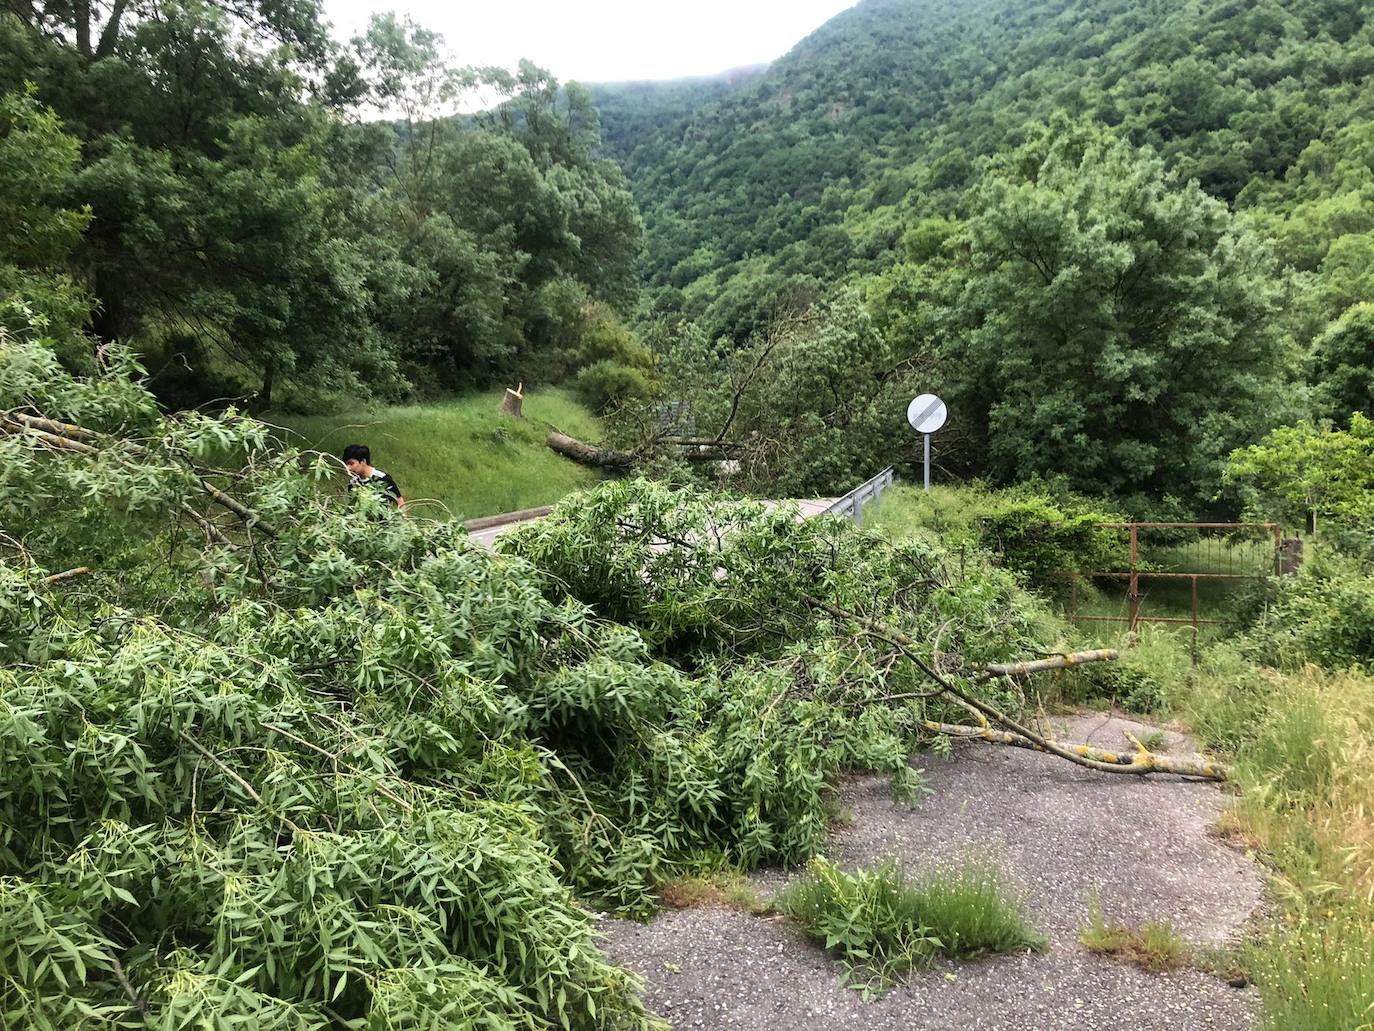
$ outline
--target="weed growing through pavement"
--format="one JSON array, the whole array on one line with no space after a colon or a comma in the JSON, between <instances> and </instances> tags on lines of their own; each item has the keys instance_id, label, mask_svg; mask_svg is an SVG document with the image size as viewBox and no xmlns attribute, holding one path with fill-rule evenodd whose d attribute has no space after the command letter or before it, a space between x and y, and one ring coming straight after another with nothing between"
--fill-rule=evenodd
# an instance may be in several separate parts
<instances>
[{"instance_id":1,"label":"weed growing through pavement","mask_svg":"<svg viewBox=\"0 0 1374 1031\"><path fill-rule=\"evenodd\" d=\"M770 907L751 882L744 875L734 871L719 871L708 875L697 875L680 877L666 883L661 889L660 898L664 905L674 909L685 909L711 905L734 909L753 914L765 913Z\"/></svg>"},{"instance_id":2,"label":"weed growing through pavement","mask_svg":"<svg viewBox=\"0 0 1374 1031\"><path fill-rule=\"evenodd\" d=\"M844 982L862 990L866 998L885 990L907 971L926 965L938 954L966 957L1023 950L1045 951L1048 940L1027 924L1020 906L1007 889L999 871L989 863L972 863L956 870L938 871L912 879L890 859L876 869L847 873L825 859L811 861L807 878L781 895L776 905L810 936L835 953L846 966Z\"/></svg>"},{"instance_id":3,"label":"weed growing through pavement","mask_svg":"<svg viewBox=\"0 0 1374 1031\"><path fill-rule=\"evenodd\" d=\"M1134 927L1105 921L1099 900L1095 894L1090 904L1090 922L1080 933L1080 942L1087 951L1110 956L1153 973L1161 973L1177 969L1189 963L1188 947L1168 922L1150 922Z\"/></svg>"}]
</instances>

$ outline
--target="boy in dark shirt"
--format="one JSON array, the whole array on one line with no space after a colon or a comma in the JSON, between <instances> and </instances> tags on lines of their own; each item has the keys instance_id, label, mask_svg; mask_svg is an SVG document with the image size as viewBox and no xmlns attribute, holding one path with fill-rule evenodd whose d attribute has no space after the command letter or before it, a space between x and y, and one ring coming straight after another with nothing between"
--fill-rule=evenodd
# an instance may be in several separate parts
<instances>
[{"instance_id":1,"label":"boy in dark shirt","mask_svg":"<svg viewBox=\"0 0 1374 1031\"><path fill-rule=\"evenodd\" d=\"M382 489L387 497L399 508L404 507L405 501L396 482L390 475L372 466L370 460L370 450L366 445L350 444L344 448L342 456L343 462L350 475L350 487L368 486Z\"/></svg>"}]
</instances>

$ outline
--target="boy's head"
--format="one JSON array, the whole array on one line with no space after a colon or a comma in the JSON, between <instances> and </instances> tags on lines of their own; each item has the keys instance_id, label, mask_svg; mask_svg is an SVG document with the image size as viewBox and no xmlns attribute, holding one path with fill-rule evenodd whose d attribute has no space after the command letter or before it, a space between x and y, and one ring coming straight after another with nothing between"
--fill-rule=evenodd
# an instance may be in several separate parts
<instances>
[{"instance_id":1,"label":"boy's head","mask_svg":"<svg viewBox=\"0 0 1374 1031\"><path fill-rule=\"evenodd\" d=\"M343 464L352 475L367 475L371 472L370 451L366 445L356 444L350 444L344 448L342 455Z\"/></svg>"}]
</instances>

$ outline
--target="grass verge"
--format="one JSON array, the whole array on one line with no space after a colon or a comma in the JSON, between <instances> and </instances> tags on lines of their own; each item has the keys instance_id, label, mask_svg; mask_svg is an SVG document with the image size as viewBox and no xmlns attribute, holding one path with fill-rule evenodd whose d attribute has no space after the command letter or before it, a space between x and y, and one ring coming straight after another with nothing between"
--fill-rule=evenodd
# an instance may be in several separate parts
<instances>
[{"instance_id":1,"label":"grass verge","mask_svg":"<svg viewBox=\"0 0 1374 1031\"><path fill-rule=\"evenodd\" d=\"M598 439L602 431L597 420L563 389L526 393L523 421L498 414L501 391L486 392L436 404L365 408L309 417L274 413L264 420L288 431L293 443L337 455L348 442L368 444L375 464L394 476L409 500L431 499L444 505L455 518L470 518L551 504L567 494L597 482L599 475L550 451L544 443L551 426L583 439Z\"/></svg>"},{"instance_id":2,"label":"grass verge","mask_svg":"<svg viewBox=\"0 0 1374 1031\"><path fill-rule=\"evenodd\" d=\"M940 870L912 879L890 859L877 869L848 873L822 858L809 863L809 876L780 896L776 905L809 936L836 954L846 966L845 981L870 995L891 985L903 973L926 964L939 954L965 958L1023 950L1045 951L1049 941L1026 922L1020 903L1012 897L999 871L989 863L972 863L955 870Z\"/></svg>"},{"instance_id":3,"label":"grass verge","mask_svg":"<svg viewBox=\"0 0 1374 1031\"><path fill-rule=\"evenodd\" d=\"M1231 752L1240 798L1221 828L1228 838L1255 851L1271 869L1271 892L1281 912L1273 927L1245 949L1244 964L1261 995L1259 1027L1273 1031L1374 1030L1374 790L1374 678L1360 671L1330 672L1311 667L1292 673L1253 669L1223 650L1212 654L1197 673L1181 704L1191 724L1214 746Z\"/></svg>"}]
</instances>

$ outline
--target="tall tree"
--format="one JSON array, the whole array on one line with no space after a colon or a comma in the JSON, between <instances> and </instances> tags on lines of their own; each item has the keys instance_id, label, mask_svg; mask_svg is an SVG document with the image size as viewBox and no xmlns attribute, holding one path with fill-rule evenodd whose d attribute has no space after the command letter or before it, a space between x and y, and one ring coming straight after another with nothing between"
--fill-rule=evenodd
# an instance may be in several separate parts
<instances>
[{"instance_id":1,"label":"tall tree","mask_svg":"<svg viewBox=\"0 0 1374 1031\"><path fill-rule=\"evenodd\" d=\"M944 247L947 267L930 280L937 302L927 307L929 339L954 414L978 445L980 465L999 481L1013 481L1033 473L1066 474L1073 486L1088 492L1175 497L1197 507L1212 495L1223 456L1282 420L1284 405L1277 388L1298 363L1288 351L1279 318L1283 284L1265 244L1222 204L1168 172L1160 158L1099 128L1059 119L1031 130L1027 143L994 161L964 203L972 214Z\"/></svg>"},{"instance_id":2,"label":"tall tree","mask_svg":"<svg viewBox=\"0 0 1374 1031\"><path fill-rule=\"evenodd\" d=\"M5 0L5 8L36 32L60 47L72 49L85 64L113 57L131 34L136 33L143 22L159 20L167 15L167 5L154 0L59 0L50 3L39 0ZM243 36L261 42L287 44L303 55L317 60L327 48L327 34L321 22L319 0L193 0L183 6L190 10L200 8L232 21Z\"/></svg>"},{"instance_id":3,"label":"tall tree","mask_svg":"<svg viewBox=\"0 0 1374 1031\"><path fill-rule=\"evenodd\" d=\"M78 366L85 356L72 345L89 316L90 300L68 274L66 264L90 218L89 209L62 207L61 196L69 185L79 158L79 141L65 132L55 113L38 105L31 89L0 95L0 212L0 326L16 334L35 330L58 346L61 357Z\"/></svg>"},{"instance_id":4,"label":"tall tree","mask_svg":"<svg viewBox=\"0 0 1374 1031\"><path fill-rule=\"evenodd\" d=\"M201 401L207 394L256 392L261 405L270 404L282 376L304 385L362 386L392 381L386 344L371 327L372 253L350 212L358 204L345 167L334 159L335 119L314 100L304 73L323 75L323 30L315 3L135 3L40 5L19 19L28 27L0 33L5 49L83 140L84 165L71 181L69 195L90 206L93 221L73 264L97 301L92 328L105 340L136 340L155 368L195 363L198 376L153 379L176 402Z\"/></svg>"},{"instance_id":5,"label":"tall tree","mask_svg":"<svg viewBox=\"0 0 1374 1031\"><path fill-rule=\"evenodd\" d=\"M1374 418L1374 302L1351 305L1316 341L1313 349L1314 365L1313 372L1314 398L1317 414L1340 425L1347 425L1355 412L1367 419Z\"/></svg>"},{"instance_id":6,"label":"tall tree","mask_svg":"<svg viewBox=\"0 0 1374 1031\"><path fill-rule=\"evenodd\" d=\"M452 385L509 375L530 381L571 371L581 352L576 339L588 298L607 298L626 304L634 295L633 261L640 231L639 217L617 168L596 157L596 113L585 93L573 84L563 89L548 73L524 61L517 72L455 68L440 37L406 19L381 14L353 44L361 76L375 109L394 118L378 167L376 206L394 230L400 260L409 268L408 288L379 314L408 362ZM488 111L472 117L461 112L494 90L500 101Z\"/></svg>"}]
</instances>

